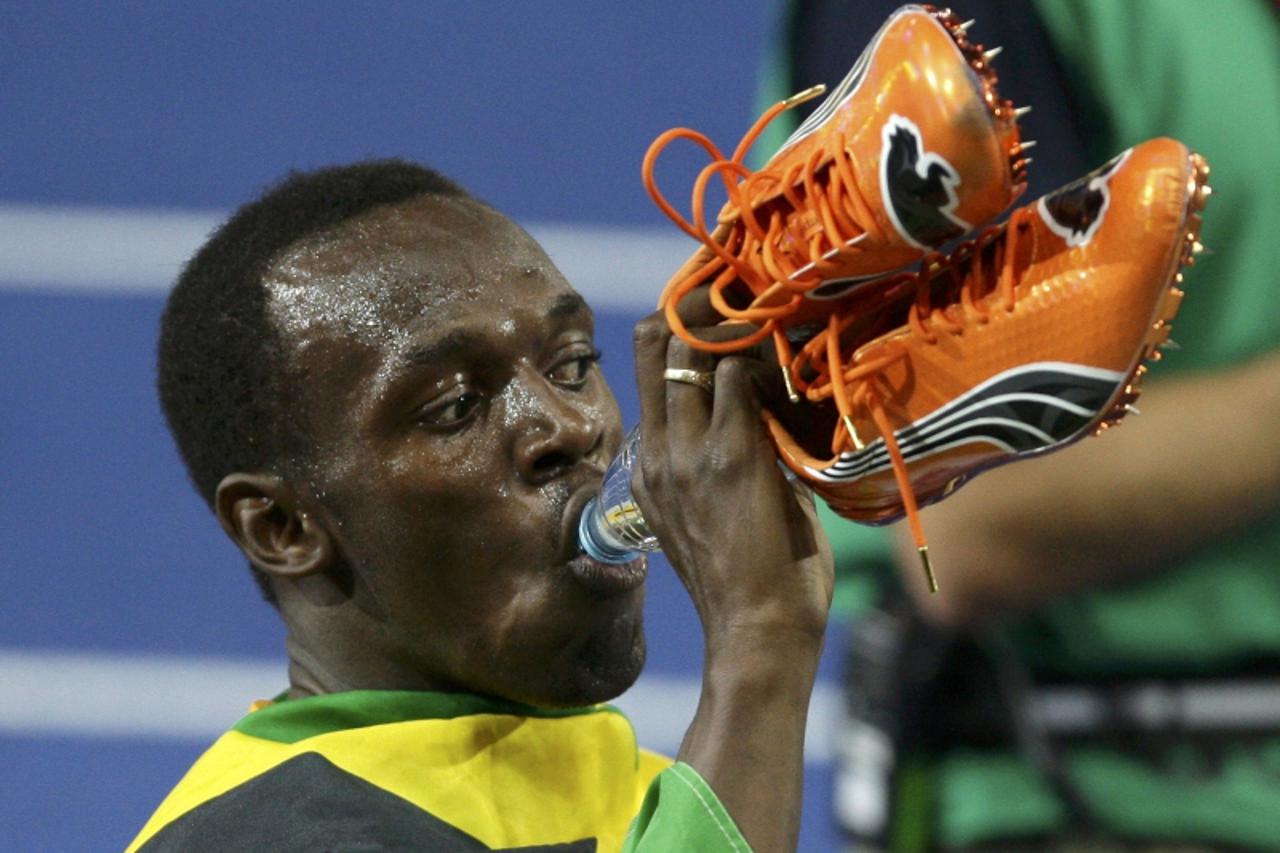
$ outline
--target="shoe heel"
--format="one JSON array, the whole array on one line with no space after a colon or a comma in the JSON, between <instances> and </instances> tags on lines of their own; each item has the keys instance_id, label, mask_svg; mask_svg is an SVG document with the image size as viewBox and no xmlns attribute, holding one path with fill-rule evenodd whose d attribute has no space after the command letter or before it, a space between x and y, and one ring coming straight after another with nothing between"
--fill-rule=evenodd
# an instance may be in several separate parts
<instances>
[{"instance_id":1,"label":"shoe heel","mask_svg":"<svg viewBox=\"0 0 1280 853\"><path fill-rule=\"evenodd\" d=\"M1158 362L1164 357L1162 350L1178 348L1169 337L1183 297L1184 268L1194 265L1196 258L1206 250L1199 240L1202 223L1201 214L1212 191L1208 182L1210 171L1207 159L1192 151L1188 156L1189 171L1184 229L1179 255L1171 272L1153 323L1145 339L1143 349L1121 392L1094 430L1094 435L1098 435L1115 425L1127 415L1138 412L1133 404L1140 395L1142 379L1147 371L1147 364Z\"/></svg>"}]
</instances>

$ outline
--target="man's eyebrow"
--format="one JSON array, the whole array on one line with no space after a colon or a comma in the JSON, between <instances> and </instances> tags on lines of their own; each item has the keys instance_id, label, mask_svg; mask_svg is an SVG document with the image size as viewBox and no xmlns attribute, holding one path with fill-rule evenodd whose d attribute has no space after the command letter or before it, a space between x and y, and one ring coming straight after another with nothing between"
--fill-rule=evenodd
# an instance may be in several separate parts
<instances>
[{"instance_id":1,"label":"man's eyebrow","mask_svg":"<svg viewBox=\"0 0 1280 853\"><path fill-rule=\"evenodd\" d=\"M576 315L582 313L591 314L590 308L581 295L575 292L560 294L552 301L547 311L547 317L552 318L561 318Z\"/></svg>"},{"instance_id":2,"label":"man's eyebrow","mask_svg":"<svg viewBox=\"0 0 1280 853\"><path fill-rule=\"evenodd\" d=\"M436 340L413 348L404 354L402 361L405 366L424 365L431 365L459 351L476 347L482 342L483 336L467 329L454 329Z\"/></svg>"},{"instance_id":3,"label":"man's eyebrow","mask_svg":"<svg viewBox=\"0 0 1280 853\"><path fill-rule=\"evenodd\" d=\"M402 365L407 367L434 364L460 351L477 348L484 343L484 335L468 329L454 329L435 340L415 347L405 353L401 361ZM579 293L564 293L554 298L548 306L546 317L554 319L577 316L581 314L591 315L590 307Z\"/></svg>"}]
</instances>

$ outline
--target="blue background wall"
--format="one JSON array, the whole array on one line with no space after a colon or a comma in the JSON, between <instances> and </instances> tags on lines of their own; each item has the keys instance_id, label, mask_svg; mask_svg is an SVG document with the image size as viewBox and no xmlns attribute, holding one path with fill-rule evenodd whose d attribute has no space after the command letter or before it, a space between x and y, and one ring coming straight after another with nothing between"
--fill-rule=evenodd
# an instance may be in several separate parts
<instances>
[{"instance_id":1,"label":"blue background wall","mask_svg":"<svg viewBox=\"0 0 1280 853\"><path fill-rule=\"evenodd\" d=\"M0 819L2 850L108 850L121 848L208 741L255 695L225 695L250 682L268 692L283 684L281 633L272 611L260 602L242 564L186 483L152 396L152 351L164 285L206 225L291 167L307 167L371 156L401 155L435 165L540 234L567 235L566 254L603 233L638 260L627 277L600 260L566 258L566 268L598 305L608 373L631 421L637 413L630 377L629 328L684 250L640 189L639 162L650 139L671 125L690 124L731 145L751 120L754 84L773 20L768 0L512 3L0 3L0 511ZM658 565L648 610L653 662L633 701L642 738L673 749L696 681L701 646L693 614L667 568ZM830 848L825 729L813 731L803 848ZM818 710L831 710L830 662Z\"/></svg>"}]
</instances>

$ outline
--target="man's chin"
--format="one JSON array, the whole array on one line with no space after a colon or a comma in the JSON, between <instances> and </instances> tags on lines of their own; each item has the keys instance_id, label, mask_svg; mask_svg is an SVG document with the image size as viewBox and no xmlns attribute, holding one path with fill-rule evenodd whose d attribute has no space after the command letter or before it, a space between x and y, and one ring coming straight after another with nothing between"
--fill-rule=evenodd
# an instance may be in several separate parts
<instances>
[{"instance_id":1,"label":"man's chin","mask_svg":"<svg viewBox=\"0 0 1280 853\"><path fill-rule=\"evenodd\" d=\"M576 704L594 704L615 699L631 688L638 679L643 669L646 655L646 649L643 634L640 634L637 645L625 661L613 661L611 665L591 670L581 697L584 701Z\"/></svg>"},{"instance_id":2,"label":"man's chin","mask_svg":"<svg viewBox=\"0 0 1280 853\"><path fill-rule=\"evenodd\" d=\"M609 649L589 645L568 670L559 676L541 684L537 700L529 703L539 707L562 709L587 706L613 700L632 687L643 670L646 654L645 638L641 627L629 638L629 642Z\"/></svg>"}]
</instances>

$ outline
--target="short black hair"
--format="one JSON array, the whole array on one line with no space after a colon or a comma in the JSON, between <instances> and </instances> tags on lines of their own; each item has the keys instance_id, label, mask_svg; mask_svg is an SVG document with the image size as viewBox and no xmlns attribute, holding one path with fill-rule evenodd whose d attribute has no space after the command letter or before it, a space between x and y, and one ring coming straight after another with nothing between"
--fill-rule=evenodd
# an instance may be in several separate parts
<instances>
[{"instance_id":1,"label":"short black hair","mask_svg":"<svg viewBox=\"0 0 1280 853\"><path fill-rule=\"evenodd\" d=\"M425 196L472 198L460 186L431 169L398 159L384 159L307 171L292 171L254 201L239 208L187 262L168 298L161 320L157 361L157 383L161 407L193 485L212 509L219 481L234 471L262 471L282 474L286 460L309 449L309 440L288 412L291 397L281 336L270 317L264 277L278 257L296 242L329 230L378 207ZM253 572L266 600L277 604L267 576Z\"/></svg>"}]
</instances>

